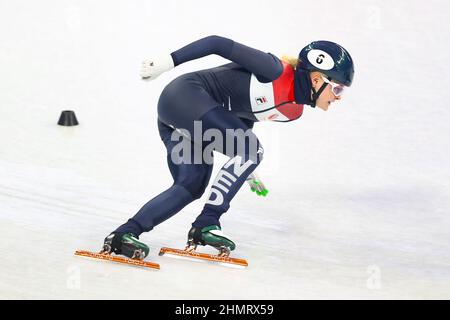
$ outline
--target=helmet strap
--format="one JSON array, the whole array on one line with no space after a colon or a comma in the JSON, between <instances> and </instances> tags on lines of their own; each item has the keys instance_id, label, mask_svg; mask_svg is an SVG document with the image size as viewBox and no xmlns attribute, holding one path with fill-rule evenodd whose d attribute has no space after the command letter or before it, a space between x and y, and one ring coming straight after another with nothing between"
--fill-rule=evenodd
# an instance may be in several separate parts
<instances>
[{"instance_id":1,"label":"helmet strap","mask_svg":"<svg viewBox=\"0 0 450 320\"><path fill-rule=\"evenodd\" d=\"M316 92L315 88L311 85L311 86L313 93L312 99L312 103L311 107L315 108L317 100L323 91L324 91L328 84L325 81L322 86L321 86L317 92ZM329 77L326 78L329 80L331 80L331 78Z\"/></svg>"}]
</instances>

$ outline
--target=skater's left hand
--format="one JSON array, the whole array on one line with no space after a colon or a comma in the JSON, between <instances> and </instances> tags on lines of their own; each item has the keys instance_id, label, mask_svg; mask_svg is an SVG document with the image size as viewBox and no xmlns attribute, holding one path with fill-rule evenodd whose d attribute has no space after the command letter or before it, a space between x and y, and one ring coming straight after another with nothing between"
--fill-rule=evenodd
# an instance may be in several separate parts
<instances>
[{"instance_id":1,"label":"skater's left hand","mask_svg":"<svg viewBox=\"0 0 450 320\"><path fill-rule=\"evenodd\" d=\"M261 196L266 197L269 192L265 185L264 184L261 180L256 174L257 173L252 173L246 180L250 186L252 192L255 192L257 196Z\"/></svg>"}]
</instances>

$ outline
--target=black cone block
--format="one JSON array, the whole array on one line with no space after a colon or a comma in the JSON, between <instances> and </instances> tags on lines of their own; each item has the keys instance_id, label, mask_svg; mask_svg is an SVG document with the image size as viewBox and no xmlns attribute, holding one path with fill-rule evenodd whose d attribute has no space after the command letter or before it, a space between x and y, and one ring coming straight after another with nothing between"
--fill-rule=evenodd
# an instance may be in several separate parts
<instances>
[{"instance_id":1,"label":"black cone block","mask_svg":"<svg viewBox=\"0 0 450 320\"><path fill-rule=\"evenodd\" d=\"M58 125L65 126L75 126L79 124L75 114L74 111L68 110L62 112L58 122Z\"/></svg>"}]
</instances>

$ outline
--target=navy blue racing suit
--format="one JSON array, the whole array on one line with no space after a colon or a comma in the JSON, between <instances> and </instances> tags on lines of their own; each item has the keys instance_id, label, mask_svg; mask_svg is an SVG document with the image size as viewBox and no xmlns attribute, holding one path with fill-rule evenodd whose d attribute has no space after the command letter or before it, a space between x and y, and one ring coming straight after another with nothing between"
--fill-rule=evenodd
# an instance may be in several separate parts
<instances>
[{"instance_id":1,"label":"navy blue racing suit","mask_svg":"<svg viewBox=\"0 0 450 320\"><path fill-rule=\"evenodd\" d=\"M172 186L145 204L137 214L115 232L130 232L137 236L152 229L178 212L194 200L202 196L209 182L213 167L212 163L175 163L173 159L174 150L179 141L175 141L171 138L175 130L185 130L192 138L195 134L195 121L201 121L203 134L209 129L219 130L225 138L229 134L226 129L241 129L247 132L247 136L238 135L230 138L237 144L242 143L245 148L233 148L229 150L224 146L218 150L231 158L222 168L212 187L210 196L202 211L192 225L197 228L220 224L220 216L229 209L230 202L248 177L262 160L263 150L258 139L250 129L257 120L249 103L250 78L254 75L260 83L269 83L278 78L283 71L282 61L272 54L260 51L220 36L210 36L194 42L170 54L175 66L199 58L212 54L216 54L233 62L221 66L185 74L175 79L164 88L158 102L158 128L160 136L167 149L167 162L174 181ZM298 71L295 75L295 100L299 103L310 104L310 82L306 75ZM205 149L205 144L191 141L191 152ZM249 143L250 139L257 142L257 153L251 152ZM192 159L192 154L186 154L181 155Z\"/></svg>"}]
</instances>

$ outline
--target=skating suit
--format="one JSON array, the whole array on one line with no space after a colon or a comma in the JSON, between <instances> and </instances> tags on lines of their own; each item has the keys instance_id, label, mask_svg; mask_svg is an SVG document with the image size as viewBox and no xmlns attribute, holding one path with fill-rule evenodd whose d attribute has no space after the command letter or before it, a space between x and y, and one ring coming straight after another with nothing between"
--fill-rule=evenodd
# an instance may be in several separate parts
<instances>
[{"instance_id":1,"label":"skating suit","mask_svg":"<svg viewBox=\"0 0 450 320\"><path fill-rule=\"evenodd\" d=\"M157 225L175 214L192 201L201 197L209 182L213 166L211 163L173 163L173 151L178 142L172 140L173 131L185 130L191 137L195 135L194 121L201 121L201 130L215 129L227 136L227 129L241 129L245 131L252 128L255 122L262 121L288 122L300 118L306 105L311 104L309 75L301 70L297 70L270 53L266 53L219 36L210 36L194 42L170 54L176 67L177 65L212 54L218 55L233 62L221 66L185 74L175 79L165 87L158 102L158 127L160 136L167 149L167 162L174 181L172 186L145 204L135 216L115 231L120 232L130 232L138 236L143 232L150 231ZM263 149L254 133L250 130L246 132L257 142L257 154L251 154L247 139L239 136L233 137L236 143L242 142L245 147L241 150L222 152L229 157L229 161L223 166L213 184L204 208L192 225L200 228L212 225L220 225L219 219L229 208L230 202L246 179L262 160ZM192 150L200 146L195 145Z\"/></svg>"}]
</instances>

